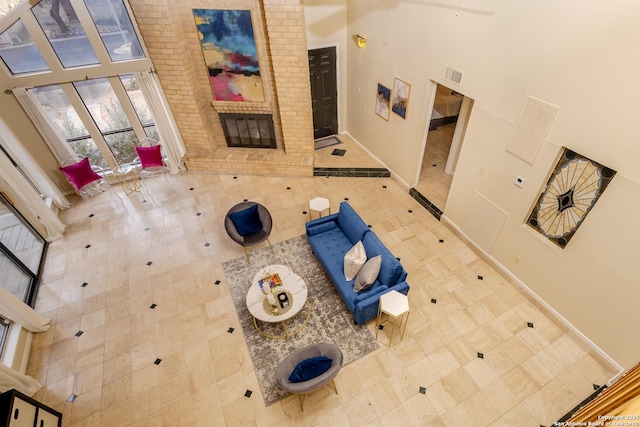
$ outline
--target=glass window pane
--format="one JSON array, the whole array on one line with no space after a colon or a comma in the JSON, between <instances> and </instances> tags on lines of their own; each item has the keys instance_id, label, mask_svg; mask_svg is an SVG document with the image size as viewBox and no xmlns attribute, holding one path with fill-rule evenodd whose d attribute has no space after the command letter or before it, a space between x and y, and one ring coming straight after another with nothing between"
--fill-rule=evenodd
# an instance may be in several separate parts
<instances>
[{"instance_id":1,"label":"glass window pane","mask_svg":"<svg viewBox=\"0 0 640 427\"><path fill-rule=\"evenodd\" d=\"M34 15L62 64L65 68L97 64L99 61L87 37L69 0L43 0L31 8Z\"/></svg>"},{"instance_id":2,"label":"glass window pane","mask_svg":"<svg viewBox=\"0 0 640 427\"><path fill-rule=\"evenodd\" d=\"M0 317L0 354L2 354L6 341L9 325L5 318Z\"/></svg>"},{"instance_id":3,"label":"glass window pane","mask_svg":"<svg viewBox=\"0 0 640 427\"><path fill-rule=\"evenodd\" d=\"M2 200L0 203L0 242L14 255L35 275L38 271L44 248L44 240L29 227L22 222L20 217L13 213Z\"/></svg>"},{"instance_id":4,"label":"glass window pane","mask_svg":"<svg viewBox=\"0 0 640 427\"><path fill-rule=\"evenodd\" d=\"M139 120L143 126L154 124L154 121L147 103L141 91L133 74L129 74L125 75L121 75L120 79L134 108L134 109Z\"/></svg>"},{"instance_id":5,"label":"glass window pane","mask_svg":"<svg viewBox=\"0 0 640 427\"><path fill-rule=\"evenodd\" d=\"M249 134L252 139L260 140L260 131L259 129L257 120L247 120Z\"/></svg>"},{"instance_id":6,"label":"glass window pane","mask_svg":"<svg viewBox=\"0 0 640 427\"><path fill-rule=\"evenodd\" d=\"M151 125L153 126L145 126L144 129L145 133L148 138L152 138L158 141L160 140L159 135L159 134L155 125Z\"/></svg>"},{"instance_id":7,"label":"glass window pane","mask_svg":"<svg viewBox=\"0 0 640 427\"><path fill-rule=\"evenodd\" d=\"M131 59L144 58L140 44L135 33L129 16L122 0L84 0L88 10L112 61L117 62Z\"/></svg>"},{"instance_id":8,"label":"glass window pane","mask_svg":"<svg viewBox=\"0 0 640 427\"><path fill-rule=\"evenodd\" d=\"M136 136L117 96L114 92L108 79L102 78L73 83L79 95L103 136L109 148L119 164L129 163L136 159L135 145L138 141Z\"/></svg>"},{"instance_id":9,"label":"glass window pane","mask_svg":"<svg viewBox=\"0 0 640 427\"><path fill-rule=\"evenodd\" d=\"M73 84L92 117L99 129L103 134L115 130L124 130L132 127L116 95L112 90L110 82L105 78L99 78L78 82L74 82Z\"/></svg>"},{"instance_id":10,"label":"glass window pane","mask_svg":"<svg viewBox=\"0 0 640 427\"><path fill-rule=\"evenodd\" d=\"M262 140L262 145L269 147L273 147L274 145L272 138L271 129L267 120L261 120L257 123L259 123L261 142Z\"/></svg>"},{"instance_id":11,"label":"glass window pane","mask_svg":"<svg viewBox=\"0 0 640 427\"><path fill-rule=\"evenodd\" d=\"M103 136L114 156L120 165L133 162L137 158L137 154L135 150L135 145L138 141L133 131L126 131Z\"/></svg>"},{"instance_id":12,"label":"glass window pane","mask_svg":"<svg viewBox=\"0 0 640 427\"><path fill-rule=\"evenodd\" d=\"M88 137L89 133L72 106L62 88L58 85L52 85L33 88L32 92L63 138L67 139L85 136Z\"/></svg>"},{"instance_id":13,"label":"glass window pane","mask_svg":"<svg viewBox=\"0 0 640 427\"><path fill-rule=\"evenodd\" d=\"M32 278L25 272L18 267L8 256L1 252L0 253L0 285L10 292L20 300L26 303L32 282Z\"/></svg>"},{"instance_id":14,"label":"glass window pane","mask_svg":"<svg viewBox=\"0 0 640 427\"><path fill-rule=\"evenodd\" d=\"M95 143L91 138L85 126L72 106L62 88L58 85L51 85L39 87L32 89L34 95L48 116L58 132L70 145L75 153L82 157L88 157L91 164L94 169L101 170L109 169L108 165L99 151Z\"/></svg>"},{"instance_id":15,"label":"glass window pane","mask_svg":"<svg viewBox=\"0 0 640 427\"><path fill-rule=\"evenodd\" d=\"M40 52L38 48L33 42L29 33L24 26L20 19L16 23L0 34L0 56L12 74L17 74L33 72L46 71L50 69Z\"/></svg>"},{"instance_id":16,"label":"glass window pane","mask_svg":"<svg viewBox=\"0 0 640 427\"><path fill-rule=\"evenodd\" d=\"M100 172L110 170L110 168L92 138L85 138L81 139L68 141L75 153L82 157L87 157L93 170Z\"/></svg>"}]
</instances>

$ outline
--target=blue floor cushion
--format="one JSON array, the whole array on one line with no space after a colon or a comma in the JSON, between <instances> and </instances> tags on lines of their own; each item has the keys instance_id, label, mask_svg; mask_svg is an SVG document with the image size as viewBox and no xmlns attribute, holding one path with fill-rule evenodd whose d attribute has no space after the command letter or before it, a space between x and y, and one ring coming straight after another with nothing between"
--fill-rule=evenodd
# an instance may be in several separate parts
<instances>
[{"instance_id":1,"label":"blue floor cushion","mask_svg":"<svg viewBox=\"0 0 640 427\"><path fill-rule=\"evenodd\" d=\"M294 383L306 381L316 377L327 371L331 367L332 359L326 356L318 356L302 360L298 363L289 377L289 381Z\"/></svg>"}]
</instances>

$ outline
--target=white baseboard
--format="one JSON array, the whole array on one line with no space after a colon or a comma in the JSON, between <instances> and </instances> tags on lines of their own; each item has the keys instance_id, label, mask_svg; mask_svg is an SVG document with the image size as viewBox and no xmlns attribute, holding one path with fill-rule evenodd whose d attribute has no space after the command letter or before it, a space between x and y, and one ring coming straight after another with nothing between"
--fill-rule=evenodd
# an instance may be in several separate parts
<instances>
[{"instance_id":1,"label":"white baseboard","mask_svg":"<svg viewBox=\"0 0 640 427\"><path fill-rule=\"evenodd\" d=\"M624 368L585 335L570 322L539 296L524 283L493 257L478 245L455 224L444 215L442 215L441 220L468 244L472 246L476 250L500 272L509 279L512 284L518 287L525 296L548 316L556 320L561 328L572 335L579 340L599 358L599 362L609 365L616 373L609 382L610 385L624 373Z\"/></svg>"},{"instance_id":2,"label":"white baseboard","mask_svg":"<svg viewBox=\"0 0 640 427\"><path fill-rule=\"evenodd\" d=\"M371 157L381 164L385 168L390 171L391 177L396 182L407 191L412 187L398 175L368 149L349 133L347 132L343 132L340 134L345 134L349 136L357 145Z\"/></svg>"}]
</instances>

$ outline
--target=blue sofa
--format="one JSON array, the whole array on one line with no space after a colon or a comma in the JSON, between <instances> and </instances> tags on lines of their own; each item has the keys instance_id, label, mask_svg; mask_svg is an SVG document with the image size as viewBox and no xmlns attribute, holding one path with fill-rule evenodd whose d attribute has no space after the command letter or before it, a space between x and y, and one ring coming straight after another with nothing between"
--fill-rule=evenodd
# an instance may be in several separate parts
<instances>
[{"instance_id":1,"label":"blue sofa","mask_svg":"<svg viewBox=\"0 0 640 427\"><path fill-rule=\"evenodd\" d=\"M340 208L338 213L312 220L306 223L306 238L313 252L323 267L354 319L356 324L363 324L377 316L379 297L390 290L396 290L406 295L410 288L406 281L407 273L401 264L384 245L376 235L346 201L340 204ZM344 273L344 255L361 239L368 259L378 255L382 256L381 268L377 279L370 288L357 293L353 290L354 280L346 281Z\"/></svg>"}]
</instances>

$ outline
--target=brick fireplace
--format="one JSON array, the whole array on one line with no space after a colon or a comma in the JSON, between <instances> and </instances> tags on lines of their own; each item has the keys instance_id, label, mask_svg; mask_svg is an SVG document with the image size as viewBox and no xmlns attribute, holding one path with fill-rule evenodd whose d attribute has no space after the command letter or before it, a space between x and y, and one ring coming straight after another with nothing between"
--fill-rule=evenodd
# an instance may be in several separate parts
<instances>
[{"instance_id":1,"label":"brick fireplace","mask_svg":"<svg viewBox=\"0 0 640 427\"><path fill-rule=\"evenodd\" d=\"M187 149L185 161L189 170L225 173L240 173L312 176L314 152L308 60L303 6L301 0L235 0L231 3L215 0L198 3L200 8L250 10L254 29L265 102L241 102L215 101L213 95L192 12L193 2L185 0L130 0L132 10ZM231 115L271 115L272 133L267 139L270 149L246 148L232 144L228 146L225 134L225 119ZM247 133L251 133L248 122Z\"/></svg>"},{"instance_id":2,"label":"brick fireplace","mask_svg":"<svg viewBox=\"0 0 640 427\"><path fill-rule=\"evenodd\" d=\"M226 142L228 147L259 148L269 148L276 149L276 141L272 117L272 114L244 114L220 113L219 116L224 132Z\"/></svg>"}]
</instances>

